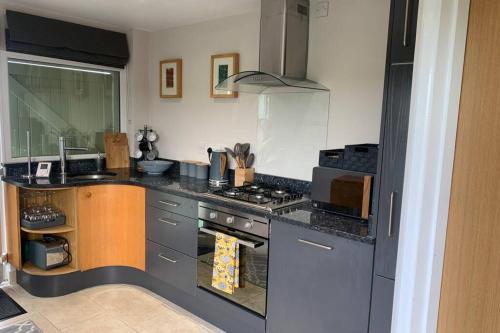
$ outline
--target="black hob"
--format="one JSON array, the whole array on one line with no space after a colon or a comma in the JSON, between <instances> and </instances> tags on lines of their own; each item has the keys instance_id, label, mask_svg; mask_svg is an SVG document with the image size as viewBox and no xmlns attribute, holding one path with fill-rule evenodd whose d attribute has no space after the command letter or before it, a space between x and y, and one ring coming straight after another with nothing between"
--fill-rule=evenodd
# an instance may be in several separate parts
<instances>
[{"instance_id":1,"label":"black hob","mask_svg":"<svg viewBox=\"0 0 500 333\"><path fill-rule=\"evenodd\" d=\"M234 200L258 208L264 209L270 211L307 201L307 199L303 198L303 193L292 192L285 188L264 186L264 185L253 184L239 187L225 187L213 189L210 192L211 195L230 200Z\"/></svg>"}]
</instances>

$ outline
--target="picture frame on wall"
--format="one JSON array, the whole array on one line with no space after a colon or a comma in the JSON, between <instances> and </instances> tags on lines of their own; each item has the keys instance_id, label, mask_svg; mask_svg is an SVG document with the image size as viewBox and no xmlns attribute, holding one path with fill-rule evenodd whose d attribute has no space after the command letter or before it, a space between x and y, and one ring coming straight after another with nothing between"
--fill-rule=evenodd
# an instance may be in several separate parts
<instances>
[{"instance_id":1,"label":"picture frame on wall","mask_svg":"<svg viewBox=\"0 0 500 333\"><path fill-rule=\"evenodd\" d=\"M160 98L182 98L182 59L171 59L169 60L162 60L159 67L160 73Z\"/></svg>"},{"instance_id":2,"label":"picture frame on wall","mask_svg":"<svg viewBox=\"0 0 500 333\"><path fill-rule=\"evenodd\" d=\"M219 54L211 56L211 62L210 85L210 98L238 98L238 92L228 92L215 89L215 86L224 80L228 77L239 72L239 53L229 53L225 54Z\"/></svg>"}]
</instances>

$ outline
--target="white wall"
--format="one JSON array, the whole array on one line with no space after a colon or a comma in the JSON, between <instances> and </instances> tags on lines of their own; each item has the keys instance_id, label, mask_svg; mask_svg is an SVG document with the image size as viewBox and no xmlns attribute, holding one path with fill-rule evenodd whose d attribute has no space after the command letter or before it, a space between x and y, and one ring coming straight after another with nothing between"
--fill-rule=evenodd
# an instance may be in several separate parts
<instances>
[{"instance_id":1,"label":"white wall","mask_svg":"<svg viewBox=\"0 0 500 333\"><path fill-rule=\"evenodd\" d=\"M240 141L254 143L256 142L258 95L241 94L237 99L213 99L209 97L210 85L210 56L214 54L236 52L240 54L240 70L249 70L258 68L259 12L153 33L151 38L150 89L151 106L150 123L159 133L159 156L175 159L188 159L207 160L206 147L221 147L228 146ZM159 60L182 57L183 63L183 98L173 100L159 98Z\"/></svg>"},{"instance_id":2,"label":"white wall","mask_svg":"<svg viewBox=\"0 0 500 333\"><path fill-rule=\"evenodd\" d=\"M149 71L151 39L151 33L137 30L133 30L127 33L130 55L130 59L127 68L127 95L127 131L128 135L130 152L132 157L135 149L134 133L145 124L149 124L149 112L151 108L152 100L150 92L154 85L150 78Z\"/></svg>"},{"instance_id":3,"label":"white wall","mask_svg":"<svg viewBox=\"0 0 500 333\"><path fill-rule=\"evenodd\" d=\"M210 55L218 53L240 52L240 70L258 69L259 12L245 15L152 33L151 42L150 82L151 98L150 122L159 132L161 137L159 144L160 156L176 159L206 159L206 146L218 146L231 145L238 141L256 143L258 98L254 95L244 94L233 100L216 100L209 98ZM308 76L331 89L328 148L342 147L346 144L370 142L378 143L382 103L390 0L330 0L330 12L328 17L316 18L313 10L311 19ZM176 100L161 100L158 95L158 66L160 59L183 58L183 98Z\"/></svg>"},{"instance_id":4,"label":"white wall","mask_svg":"<svg viewBox=\"0 0 500 333\"><path fill-rule=\"evenodd\" d=\"M378 143L379 137L382 106L390 0L330 0L329 17L314 18L314 10L311 11L310 34L308 77L330 88L331 92L328 144L328 148L343 148L344 144L366 143ZM312 5L313 10L317 0L313 0Z\"/></svg>"}]
</instances>

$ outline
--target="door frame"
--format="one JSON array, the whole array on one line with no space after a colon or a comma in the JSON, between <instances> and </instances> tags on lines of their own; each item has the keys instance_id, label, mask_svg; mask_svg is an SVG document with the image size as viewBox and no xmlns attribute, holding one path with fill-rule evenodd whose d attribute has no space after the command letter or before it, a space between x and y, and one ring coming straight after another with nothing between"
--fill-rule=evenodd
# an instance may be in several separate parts
<instances>
[{"instance_id":1,"label":"door frame","mask_svg":"<svg viewBox=\"0 0 500 333\"><path fill-rule=\"evenodd\" d=\"M395 285L394 302L392 318L392 332L436 332L437 324L446 234L457 126L469 12L469 0L420 0L419 7L416 44L405 175Z\"/></svg>"}]
</instances>

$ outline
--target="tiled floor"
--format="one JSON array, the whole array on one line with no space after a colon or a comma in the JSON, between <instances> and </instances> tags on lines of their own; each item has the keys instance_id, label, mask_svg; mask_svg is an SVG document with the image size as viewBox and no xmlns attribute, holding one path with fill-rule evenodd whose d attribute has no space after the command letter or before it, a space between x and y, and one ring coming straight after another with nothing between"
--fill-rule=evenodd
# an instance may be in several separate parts
<instances>
[{"instance_id":1,"label":"tiled floor","mask_svg":"<svg viewBox=\"0 0 500 333\"><path fill-rule=\"evenodd\" d=\"M107 285L87 289L68 295L52 298L40 298L32 296L19 286L10 286L2 288L28 312L27 313L5 321L0 321L0 328L22 321L31 320L45 333L58 332L79 332L97 333L101 332L112 333L116 332L125 333L131 332L158 333L200 333L223 332L213 326L163 298L145 289L129 285Z\"/></svg>"}]
</instances>

